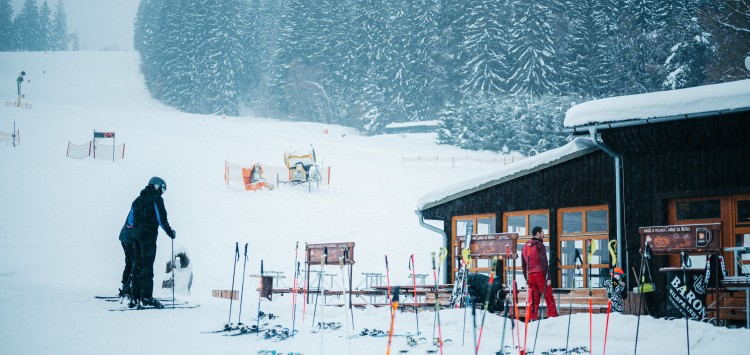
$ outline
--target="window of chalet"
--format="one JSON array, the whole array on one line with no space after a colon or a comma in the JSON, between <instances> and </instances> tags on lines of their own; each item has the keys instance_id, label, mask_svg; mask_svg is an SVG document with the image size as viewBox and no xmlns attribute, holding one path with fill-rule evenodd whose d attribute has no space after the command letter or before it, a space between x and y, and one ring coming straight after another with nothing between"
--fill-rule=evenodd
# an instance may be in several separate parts
<instances>
[{"instance_id":1,"label":"window of chalet","mask_svg":"<svg viewBox=\"0 0 750 355\"><path fill-rule=\"evenodd\" d=\"M460 268L460 258L461 252L458 245L458 237L465 237L467 233L476 234L488 234L496 232L496 219L495 214L481 214L477 215L456 216L452 217L452 224L451 251L452 259L451 264L452 268L451 281L455 280L455 274ZM472 263L469 267L469 272L478 272L489 273L491 266L491 260L485 259L477 260L473 258Z\"/></svg>"},{"instance_id":2,"label":"window of chalet","mask_svg":"<svg viewBox=\"0 0 750 355\"><path fill-rule=\"evenodd\" d=\"M735 214L734 212L735 219L734 223L735 247L750 247L750 196L746 195L741 195L739 196L735 196L734 206ZM736 256L738 260L734 260L735 268L734 276L745 276L750 275L750 253L746 252L737 252Z\"/></svg>"},{"instance_id":3,"label":"window of chalet","mask_svg":"<svg viewBox=\"0 0 750 355\"><path fill-rule=\"evenodd\" d=\"M560 235L558 242L558 254L560 258L559 273L560 286L564 288L575 288L602 287L605 279L609 274L609 265L610 257L608 249L609 235L608 220L608 210L606 205L573 208L563 208L558 210L558 228Z\"/></svg>"},{"instance_id":4,"label":"window of chalet","mask_svg":"<svg viewBox=\"0 0 750 355\"><path fill-rule=\"evenodd\" d=\"M526 288L526 279L523 277L521 257L523 245L533 237L530 234L532 229L536 226L542 227L544 235L544 243L547 250L547 256L549 261L549 214L547 210L535 210L531 211L521 211L504 213L503 218L503 231L510 233L518 233L519 237L518 241L515 273L518 287ZM511 270L506 266L506 271L503 277L503 281L507 286L512 279Z\"/></svg>"}]
</instances>

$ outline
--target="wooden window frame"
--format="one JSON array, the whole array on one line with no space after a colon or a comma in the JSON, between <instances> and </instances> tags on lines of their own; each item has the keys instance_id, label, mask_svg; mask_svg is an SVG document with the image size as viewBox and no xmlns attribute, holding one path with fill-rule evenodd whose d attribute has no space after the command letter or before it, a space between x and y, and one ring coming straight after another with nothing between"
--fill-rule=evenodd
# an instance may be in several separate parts
<instances>
[{"instance_id":1,"label":"wooden window frame","mask_svg":"<svg viewBox=\"0 0 750 355\"><path fill-rule=\"evenodd\" d=\"M596 205L592 206L587 206L564 208L557 209L557 219L559 235L557 243L557 255L562 261L562 242L574 242L579 240L583 241L583 250L587 251L592 240L604 240L606 245L609 241L609 233L610 229L609 218L609 209L607 205ZM607 215L606 219L607 223L607 227L605 231L588 232L586 229L587 223L587 213L591 211L600 211L602 210L606 211ZM563 229L563 213L582 212L581 228L582 232L566 233L562 233ZM588 264L588 252L581 252L582 263L580 267L582 271L583 283L583 288L589 288L589 277L590 269L609 269L609 263ZM575 259L573 265L567 265L560 263L558 266L558 282L562 285L563 279L563 270L576 269ZM606 254L608 258L610 254Z\"/></svg>"},{"instance_id":2,"label":"wooden window frame","mask_svg":"<svg viewBox=\"0 0 750 355\"><path fill-rule=\"evenodd\" d=\"M536 215L543 214L547 216L547 230L544 234L543 240L547 253L548 260L549 260L550 244L549 228L550 224L549 210L543 209L538 210L534 210L516 211L503 213L503 223L502 227L503 232L509 232L508 219L510 217L525 216L525 226L527 233L531 233L532 226L530 224L530 215ZM521 235L519 233L517 244L517 248L516 252L518 256L515 269L516 279L519 279L519 273L522 277L522 270L523 270L520 258L521 252L524 244L532 238L531 234ZM512 266L506 265L502 277L503 283L509 286L509 274L511 271ZM503 261L506 261L503 256Z\"/></svg>"}]
</instances>

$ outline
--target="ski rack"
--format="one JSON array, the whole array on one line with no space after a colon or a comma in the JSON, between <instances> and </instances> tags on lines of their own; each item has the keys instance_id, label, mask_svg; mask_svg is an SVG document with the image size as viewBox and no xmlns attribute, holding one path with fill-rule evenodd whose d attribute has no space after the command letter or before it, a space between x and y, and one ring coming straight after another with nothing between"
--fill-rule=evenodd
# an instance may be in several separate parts
<instances>
[{"instance_id":1,"label":"ski rack","mask_svg":"<svg viewBox=\"0 0 750 355\"><path fill-rule=\"evenodd\" d=\"M695 224L639 227L641 245L648 245L654 255L661 255L678 256L683 253L690 255L717 255L717 263L721 253L721 223L711 223L707 224ZM720 281L721 277L717 276L715 284L715 293L716 325L720 324ZM721 272L721 267L711 265L711 272ZM710 307L706 299L706 313ZM659 271L666 271L671 268L663 268Z\"/></svg>"},{"instance_id":2,"label":"ski rack","mask_svg":"<svg viewBox=\"0 0 750 355\"><path fill-rule=\"evenodd\" d=\"M339 265L339 257L343 256L344 264L349 266L349 304L352 305L352 298L353 280L352 280L354 260L354 252L355 242L342 242L338 243L305 244L305 274L306 284L310 285L310 270L312 266L319 265L323 262L322 256L327 249L327 254L324 263L328 265ZM311 292L308 291L305 302L310 303ZM325 275L320 275L321 278ZM325 294L323 294L324 298L325 301Z\"/></svg>"}]
</instances>

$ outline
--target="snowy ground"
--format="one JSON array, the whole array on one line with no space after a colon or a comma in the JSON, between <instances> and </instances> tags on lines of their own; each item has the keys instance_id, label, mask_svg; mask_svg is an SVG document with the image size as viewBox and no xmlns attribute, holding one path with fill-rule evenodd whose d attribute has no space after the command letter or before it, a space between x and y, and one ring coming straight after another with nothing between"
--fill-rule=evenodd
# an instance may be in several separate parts
<instances>
[{"instance_id":1,"label":"snowy ground","mask_svg":"<svg viewBox=\"0 0 750 355\"><path fill-rule=\"evenodd\" d=\"M230 289L235 241L251 245L246 274L258 274L261 258L267 270L281 271L291 277L295 242L355 242L354 283L362 282L362 272L384 272L383 255L389 255L392 284L407 284L409 254L416 254L416 272L431 274L429 255L439 247L442 237L419 226L414 210L420 196L491 168L477 164L453 168L402 162L402 156L466 156L492 158L492 153L466 151L434 144L431 134L364 137L349 128L311 123L292 123L252 117L226 118L179 113L150 99L138 70L136 54L129 52L0 53L0 99L12 102L16 96L15 79L21 69L27 72L23 90L33 109L0 106L0 132L11 132L15 120L22 141L15 149L8 141L0 144L0 354L88 354L163 353L210 354L251 353L262 349L313 354L350 353L379 354L386 352L387 338L363 337L347 340L345 329L311 334L313 307L308 305L304 324L299 303L296 326L301 332L293 339L276 343L253 336L229 337L201 332L219 328L227 321L229 301L211 297L211 289ZM201 305L198 309L128 312L108 312L113 304L93 299L94 295L111 295L117 291L124 258L117 237L130 204L150 177L156 175L169 183L165 199L170 222L178 232L175 247L189 250L195 278L191 295L177 297ZM223 181L224 161L282 166L282 154L287 147L313 145L324 164L332 167L331 185L313 193L287 188L258 192L228 192ZM640 322L639 353L686 354L685 320L664 321L643 317ZM744 353L750 345L750 331L689 323L692 354ZM540 327L536 353L565 346L565 335L570 320L570 347L589 345L589 317L584 315L545 320ZM90 141L93 131L116 131L117 143L126 143L126 159L115 161L65 158L68 141L79 144ZM471 318L469 314L462 347L463 310L441 311L443 335L454 342L444 350L446 354L473 354ZM637 317L612 315L606 351L610 354L633 353ZM355 334L365 327L387 330L391 317L386 307L354 310ZM500 346L503 323L500 317L488 314L480 354L493 354ZM262 310L281 316L271 323L291 327L291 299L288 295L261 303ZM241 320L252 323L258 306L257 279L248 277ZM158 242L155 282L158 292L171 243L162 233ZM593 319L594 354L602 351L605 317L597 314ZM416 324L414 313L397 314L395 333L415 332ZM316 314L324 320L344 322L344 309L327 306ZM420 330L431 339L434 311L419 312ZM402 337L394 339L394 352L409 348ZM410 353L423 353L432 346L424 344L410 349ZM531 345L536 324L529 327ZM237 318L237 303L231 320Z\"/></svg>"}]
</instances>

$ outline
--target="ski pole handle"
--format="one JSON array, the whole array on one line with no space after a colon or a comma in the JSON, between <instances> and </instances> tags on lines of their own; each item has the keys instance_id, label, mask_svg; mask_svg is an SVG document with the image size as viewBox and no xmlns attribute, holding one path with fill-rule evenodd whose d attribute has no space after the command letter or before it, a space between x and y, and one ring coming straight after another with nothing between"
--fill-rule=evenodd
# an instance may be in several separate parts
<instances>
[{"instance_id":1,"label":"ski pole handle","mask_svg":"<svg viewBox=\"0 0 750 355\"><path fill-rule=\"evenodd\" d=\"M235 255L236 261L239 260L240 255L239 250L238 242L236 242Z\"/></svg>"},{"instance_id":2,"label":"ski pole handle","mask_svg":"<svg viewBox=\"0 0 750 355\"><path fill-rule=\"evenodd\" d=\"M323 265L325 265L327 262L328 251L327 247L324 247L321 263ZM321 276L322 278L322 275Z\"/></svg>"},{"instance_id":3,"label":"ski pole handle","mask_svg":"<svg viewBox=\"0 0 750 355\"><path fill-rule=\"evenodd\" d=\"M264 264L263 260L261 260L260 273L262 277L264 272L264 268L263 264Z\"/></svg>"},{"instance_id":4,"label":"ski pole handle","mask_svg":"<svg viewBox=\"0 0 750 355\"><path fill-rule=\"evenodd\" d=\"M246 243L245 246L244 250L244 254L245 258L247 258L248 252L248 243Z\"/></svg>"},{"instance_id":5,"label":"ski pole handle","mask_svg":"<svg viewBox=\"0 0 750 355\"><path fill-rule=\"evenodd\" d=\"M385 255L385 259L386 269L390 268L389 267L388 264L388 260L387 255Z\"/></svg>"},{"instance_id":6,"label":"ski pole handle","mask_svg":"<svg viewBox=\"0 0 750 355\"><path fill-rule=\"evenodd\" d=\"M435 258L436 254L435 252L431 252L432 269L433 271L436 270L436 263Z\"/></svg>"}]
</instances>

